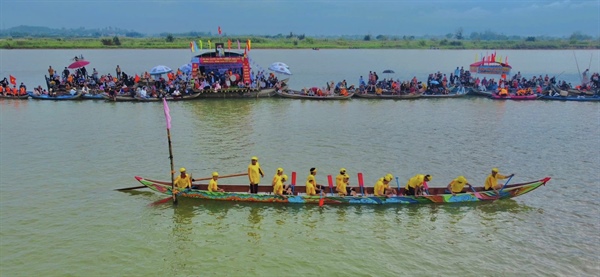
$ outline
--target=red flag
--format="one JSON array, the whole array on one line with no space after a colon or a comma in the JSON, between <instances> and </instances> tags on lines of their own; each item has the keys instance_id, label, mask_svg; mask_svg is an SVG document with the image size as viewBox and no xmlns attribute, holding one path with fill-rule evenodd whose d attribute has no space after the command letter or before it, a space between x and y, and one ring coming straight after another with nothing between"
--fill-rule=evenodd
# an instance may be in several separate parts
<instances>
[{"instance_id":1,"label":"red flag","mask_svg":"<svg viewBox=\"0 0 600 277\"><path fill-rule=\"evenodd\" d=\"M222 33L221 27L219 25L218 27L218 34L221 35Z\"/></svg>"},{"instance_id":2,"label":"red flag","mask_svg":"<svg viewBox=\"0 0 600 277\"><path fill-rule=\"evenodd\" d=\"M134 82L137 83L140 81L140 75L139 77L137 73L135 76Z\"/></svg>"},{"instance_id":3,"label":"red flag","mask_svg":"<svg viewBox=\"0 0 600 277\"><path fill-rule=\"evenodd\" d=\"M12 85L16 85L16 78L14 76L10 75L9 78L10 78L10 82Z\"/></svg>"},{"instance_id":4,"label":"red flag","mask_svg":"<svg viewBox=\"0 0 600 277\"><path fill-rule=\"evenodd\" d=\"M163 98L163 102L165 117L166 119L167 129L170 129L171 127L171 121L170 110L167 103L166 98Z\"/></svg>"},{"instance_id":5,"label":"red flag","mask_svg":"<svg viewBox=\"0 0 600 277\"><path fill-rule=\"evenodd\" d=\"M231 50L231 45L232 43L230 39L228 39L228 50Z\"/></svg>"}]
</instances>

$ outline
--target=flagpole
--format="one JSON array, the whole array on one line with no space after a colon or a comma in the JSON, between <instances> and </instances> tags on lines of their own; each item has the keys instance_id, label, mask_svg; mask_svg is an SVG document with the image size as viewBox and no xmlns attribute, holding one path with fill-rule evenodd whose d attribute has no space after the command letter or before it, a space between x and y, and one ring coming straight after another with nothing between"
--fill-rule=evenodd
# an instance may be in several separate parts
<instances>
[{"instance_id":1,"label":"flagpole","mask_svg":"<svg viewBox=\"0 0 600 277\"><path fill-rule=\"evenodd\" d=\"M167 103L166 98L163 98L163 104L164 112L166 120L166 125L168 141L169 153L170 164L170 168L172 195L173 204L177 204L177 199L174 186L174 166L173 161L172 146L170 129L171 127L171 123L170 110Z\"/></svg>"},{"instance_id":2,"label":"flagpole","mask_svg":"<svg viewBox=\"0 0 600 277\"><path fill-rule=\"evenodd\" d=\"M174 187L174 167L173 160L172 147L170 130L168 127L167 129L168 145L169 149L170 169L171 180L172 194L173 203L175 204L177 203L177 199Z\"/></svg>"}]
</instances>

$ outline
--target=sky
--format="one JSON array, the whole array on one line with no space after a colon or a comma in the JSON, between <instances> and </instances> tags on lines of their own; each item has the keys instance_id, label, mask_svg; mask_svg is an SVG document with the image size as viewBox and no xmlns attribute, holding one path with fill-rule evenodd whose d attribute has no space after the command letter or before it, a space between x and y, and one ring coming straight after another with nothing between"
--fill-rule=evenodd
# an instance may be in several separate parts
<instances>
[{"instance_id":1,"label":"sky","mask_svg":"<svg viewBox=\"0 0 600 277\"><path fill-rule=\"evenodd\" d=\"M443 36L461 29L467 38L472 32L490 31L506 35L567 37L575 32L596 37L600 37L600 0L489 0L368 0L246 0L154 0L0 0L0 30L22 25L58 28L95 28L116 27L146 34L196 32L216 32L219 25L225 35L251 35L304 34L308 36L369 35Z\"/></svg>"}]
</instances>

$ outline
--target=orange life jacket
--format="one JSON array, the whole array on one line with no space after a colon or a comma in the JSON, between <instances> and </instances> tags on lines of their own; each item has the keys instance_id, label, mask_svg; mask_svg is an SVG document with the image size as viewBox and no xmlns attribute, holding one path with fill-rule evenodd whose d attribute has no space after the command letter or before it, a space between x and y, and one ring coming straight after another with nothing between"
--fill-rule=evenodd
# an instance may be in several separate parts
<instances>
[{"instance_id":1,"label":"orange life jacket","mask_svg":"<svg viewBox=\"0 0 600 277\"><path fill-rule=\"evenodd\" d=\"M25 95L26 93L26 89L24 87L20 87L19 91L20 93L20 95Z\"/></svg>"}]
</instances>

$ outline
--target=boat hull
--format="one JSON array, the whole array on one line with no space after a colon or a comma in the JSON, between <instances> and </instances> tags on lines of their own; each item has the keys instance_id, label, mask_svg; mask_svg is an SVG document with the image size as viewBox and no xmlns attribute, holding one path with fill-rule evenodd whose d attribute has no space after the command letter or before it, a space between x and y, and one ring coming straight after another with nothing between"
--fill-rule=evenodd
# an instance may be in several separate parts
<instances>
[{"instance_id":1,"label":"boat hull","mask_svg":"<svg viewBox=\"0 0 600 277\"><path fill-rule=\"evenodd\" d=\"M277 95L284 98L299 99L320 100L347 100L351 99L354 94L354 92L349 93L347 96L338 95L328 96L312 96L303 94L299 91L292 90L288 90L284 92L277 92ZM288 91L292 92L294 93L288 93Z\"/></svg>"},{"instance_id":2,"label":"boat hull","mask_svg":"<svg viewBox=\"0 0 600 277\"><path fill-rule=\"evenodd\" d=\"M493 191L480 191L477 196L471 193L460 193L455 195L449 194L440 194L421 196L407 196L401 195L389 197L372 196L358 197L347 196L343 197L328 193L322 196L307 196L300 193L304 189L300 187L296 187L298 195L292 195L285 197L264 193L252 194L245 192L230 192L234 188L226 185L219 186L229 192L209 192L205 189L207 185L201 185L199 189L189 189L177 192L177 197L193 198L216 201L252 202L275 203L306 204L318 204L323 199L324 204L348 204L371 205L393 205L439 203L480 202L514 198L532 191L547 183L550 179L550 176L543 179L526 183L510 185L500 192L499 196ZM167 195L172 195L173 192L170 185L165 182L160 183L152 181L136 176L135 178L142 184L155 191ZM248 188L248 186L235 186L235 188L243 187ZM263 190L269 187L263 187Z\"/></svg>"}]
</instances>

